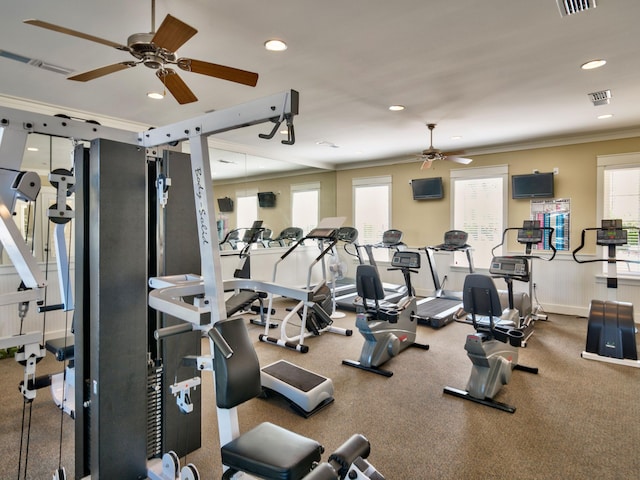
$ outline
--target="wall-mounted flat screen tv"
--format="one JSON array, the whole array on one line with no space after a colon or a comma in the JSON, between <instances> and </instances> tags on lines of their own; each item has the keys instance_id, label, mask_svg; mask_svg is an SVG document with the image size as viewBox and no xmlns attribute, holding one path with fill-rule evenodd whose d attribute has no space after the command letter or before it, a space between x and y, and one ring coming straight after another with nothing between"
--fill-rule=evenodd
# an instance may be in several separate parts
<instances>
[{"instance_id":1,"label":"wall-mounted flat screen tv","mask_svg":"<svg viewBox=\"0 0 640 480\"><path fill-rule=\"evenodd\" d=\"M444 196L442 177L435 177L431 178L412 179L411 183L412 191L414 200L442 199Z\"/></svg>"},{"instance_id":2,"label":"wall-mounted flat screen tv","mask_svg":"<svg viewBox=\"0 0 640 480\"><path fill-rule=\"evenodd\" d=\"M258 192L258 202L260 207L265 208L270 208L275 207L276 203L276 197L275 193L271 192Z\"/></svg>"},{"instance_id":3,"label":"wall-mounted flat screen tv","mask_svg":"<svg viewBox=\"0 0 640 480\"><path fill-rule=\"evenodd\" d=\"M512 175L512 199L518 199L545 198L550 198L554 197L554 176L553 172L547 172L545 173L540 173L517 175Z\"/></svg>"},{"instance_id":4,"label":"wall-mounted flat screen tv","mask_svg":"<svg viewBox=\"0 0 640 480\"><path fill-rule=\"evenodd\" d=\"M219 198L217 199L219 210L222 213L233 212L233 201L232 199L228 197L223 197L225 198Z\"/></svg>"}]
</instances>

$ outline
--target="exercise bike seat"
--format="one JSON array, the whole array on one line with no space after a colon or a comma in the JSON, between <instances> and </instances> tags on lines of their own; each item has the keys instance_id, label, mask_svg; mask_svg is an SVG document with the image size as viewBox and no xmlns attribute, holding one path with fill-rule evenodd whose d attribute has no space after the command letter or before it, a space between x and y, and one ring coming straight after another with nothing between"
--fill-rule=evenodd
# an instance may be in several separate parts
<instances>
[{"instance_id":1,"label":"exercise bike seat","mask_svg":"<svg viewBox=\"0 0 640 480\"><path fill-rule=\"evenodd\" d=\"M504 343L509 343L514 346L520 346L520 342L524 334L519 330L501 322L502 307L498 291L492 278L489 276L481 274L468 274L465 279L463 289L463 306L464 310L470 313L472 318L472 322L476 331L489 334L493 338ZM483 322L479 321L483 316L486 320Z\"/></svg>"}]
</instances>

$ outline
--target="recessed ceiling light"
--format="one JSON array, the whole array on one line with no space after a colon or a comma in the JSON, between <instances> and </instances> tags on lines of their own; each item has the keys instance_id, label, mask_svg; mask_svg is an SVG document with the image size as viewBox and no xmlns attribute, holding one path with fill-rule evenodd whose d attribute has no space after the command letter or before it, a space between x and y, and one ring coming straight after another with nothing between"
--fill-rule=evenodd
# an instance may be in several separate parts
<instances>
[{"instance_id":1,"label":"recessed ceiling light","mask_svg":"<svg viewBox=\"0 0 640 480\"><path fill-rule=\"evenodd\" d=\"M453 136L452 135L451 140L461 140L462 138L462 136Z\"/></svg>"},{"instance_id":2,"label":"recessed ceiling light","mask_svg":"<svg viewBox=\"0 0 640 480\"><path fill-rule=\"evenodd\" d=\"M405 106L401 105L391 105L390 107L389 105L389 110L392 111L401 111L405 109Z\"/></svg>"},{"instance_id":3,"label":"recessed ceiling light","mask_svg":"<svg viewBox=\"0 0 640 480\"><path fill-rule=\"evenodd\" d=\"M597 116L597 119L608 119L613 117L613 114L605 114Z\"/></svg>"},{"instance_id":4,"label":"recessed ceiling light","mask_svg":"<svg viewBox=\"0 0 640 480\"><path fill-rule=\"evenodd\" d=\"M147 95L149 98L154 99L163 99L164 97L165 96L161 93L157 92L148 92Z\"/></svg>"},{"instance_id":5,"label":"recessed ceiling light","mask_svg":"<svg viewBox=\"0 0 640 480\"><path fill-rule=\"evenodd\" d=\"M285 42L280 40L274 39L273 39L266 41L264 44L266 50L271 51L283 51L287 49L288 48Z\"/></svg>"},{"instance_id":6,"label":"recessed ceiling light","mask_svg":"<svg viewBox=\"0 0 640 480\"><path fill-rule=\"evenodd\" d=\"M27 150L31 152L36 152L40 150L36 147L27 147Z\"/></svg>"},{"instance_id":7,"label":"recessed ceiling light","mask_svg":"<svg viewBox=\"0 0 640 480\"><path fill-rule=\"evenodd\" d=\"M602 59L595 59L597 60L592 60L585 63L580 66L584 70L589 70L598 68L603 66L607 63L606 60Z\"/></svg>"}]
</instances>

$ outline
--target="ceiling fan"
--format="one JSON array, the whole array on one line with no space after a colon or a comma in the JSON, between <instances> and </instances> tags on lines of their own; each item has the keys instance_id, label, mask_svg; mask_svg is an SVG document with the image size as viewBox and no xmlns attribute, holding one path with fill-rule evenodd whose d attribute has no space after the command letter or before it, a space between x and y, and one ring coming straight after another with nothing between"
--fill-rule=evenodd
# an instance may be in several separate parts
<instances>
[{"instance_id":1,"label":"ceiling fan","mask_svg":"<svg viewBox=\"0 0 640 480\"><path fill-rule=\"evenodd\" d=\"M247 71L194 59L177 57L175 51L196 34L197 30L171 15L166 16L157 31L155 31L155 0L152 0L152 24L150 33L136 33L129 36L125 46L102 38L36 19L26 19L24 23L95 42L130 53L136 59L105 66L68 77L69 80L85 82L142 64L156 70L156 75L180 104L186 104L199 100L170 65L174 65L183 70L226 80L254 87L257 83L259 74Z\"/></svg>"},{"instance_id":2,"label":"ceiling fan","mask_svg":"<svg viewBox=\"0 0 640 480\"><path fill-rule=\"evenodd\" d=\"M433 147L433 131L437 124L430 123L426 125L430 131L430 145L428 149L423 151L419 156L419 158L424 161L421 166L421 170L430 168L433 161L438 160L448 160L457 163L466 165L472 162L472 159L455 156L451 155L443 154L440 150Z\"/></svg>"}]
</instances>

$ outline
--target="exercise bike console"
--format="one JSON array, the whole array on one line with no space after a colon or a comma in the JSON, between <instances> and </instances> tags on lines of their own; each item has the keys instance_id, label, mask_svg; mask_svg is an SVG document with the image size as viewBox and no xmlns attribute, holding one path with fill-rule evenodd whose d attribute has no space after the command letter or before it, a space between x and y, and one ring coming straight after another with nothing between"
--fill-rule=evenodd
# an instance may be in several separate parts
<instances>
[{"instance_id":1,"label":"exercise bike console","mask_svg":"<svg viewBox=\"0 0 640 480\"><path fill-rule=\"evenodd\" d=\"M508 279L514 279L519 281L528 282L530 277L529 274L529 263L526 258L522 257L502 256L502 257L493 257L490 267L490 272L492 276Z\"/></svg>"}]
</instances>

